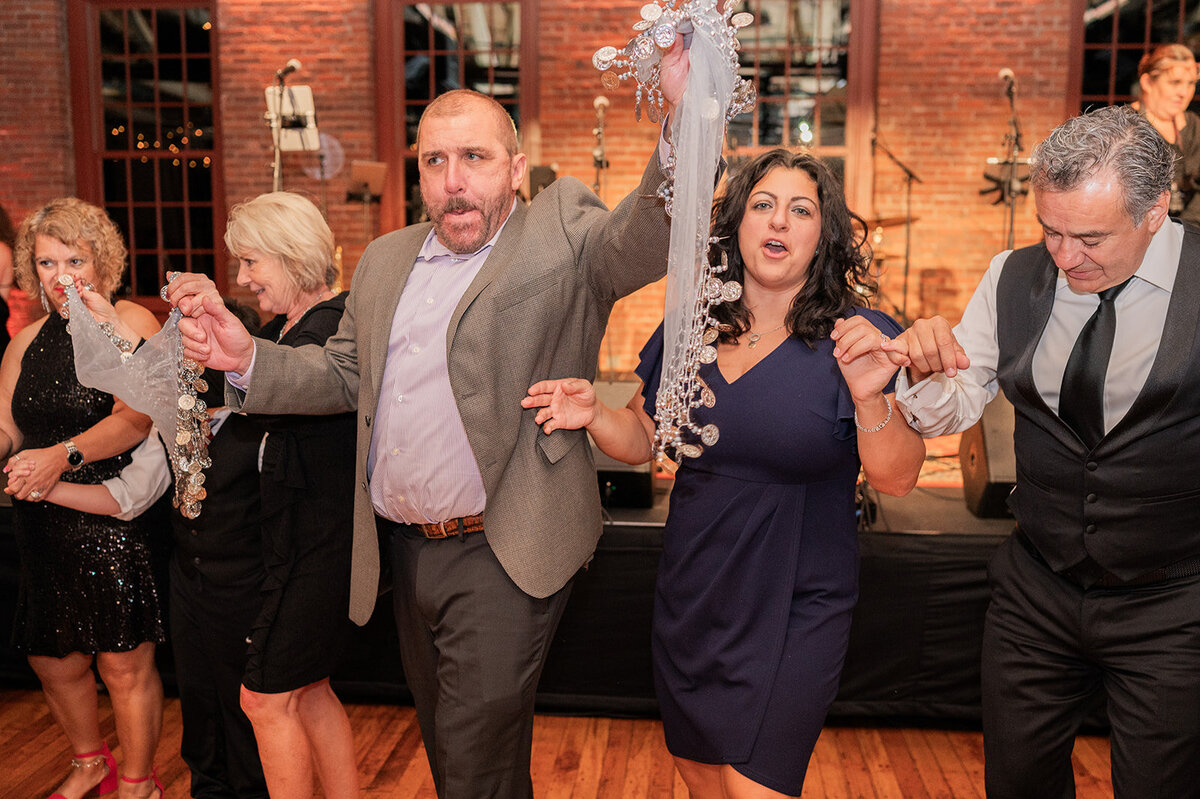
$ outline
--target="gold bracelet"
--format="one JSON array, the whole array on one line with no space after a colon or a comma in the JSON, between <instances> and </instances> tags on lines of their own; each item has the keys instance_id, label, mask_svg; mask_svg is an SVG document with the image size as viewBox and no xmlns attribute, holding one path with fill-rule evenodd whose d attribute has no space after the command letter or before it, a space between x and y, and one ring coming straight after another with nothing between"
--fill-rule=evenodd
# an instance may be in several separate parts
<instances>
[{"instance_id":1,"label":"gold bracelet","mask_svg":"<svg viewBox=\"0 0 1200 799\"><path fill-rule=\"evenodd\" d=\"M857 408L855 408L853 416L855 425L859 431L866 433L875 433L881 431L891 420L893 413L893 406L886 394L883 396L888 409L885 419L877 425L871 428L864 427L860 422L857 413Z\"/></svg>"}]
</instances>

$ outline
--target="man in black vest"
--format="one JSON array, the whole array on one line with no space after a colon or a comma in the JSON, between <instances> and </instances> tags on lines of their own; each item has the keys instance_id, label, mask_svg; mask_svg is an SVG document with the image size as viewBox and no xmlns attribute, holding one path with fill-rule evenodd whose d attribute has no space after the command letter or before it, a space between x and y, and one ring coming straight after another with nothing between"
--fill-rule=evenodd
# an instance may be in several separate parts
<instances>
[{"instance_id":1,"label":"man in black vest","mask_svg":"<svg viewBox=\"0 0 1200 799\"><path fill-rule=\"evenodd\" d=\"M1108 694L1114 790L1117 797L1196 797L1200 795L1200 487L1196 463L1200 462L1200 233L1166 218L1175 153L1146 120L1126 107L1109 107L1072 119L1055 129L1033 154L1031 181L1044 239L1040 244L996 256L954 330L943 318L920 320L890 345L902 373L897 385L898 405L914 427L929 436L961 431L977 421L1000 385L1015 407L1016 487L1009 499L1018 528L990 562L991 597L983 641L983 703L987 793L994 799L1075 796L1071 754L1076 733L1098 693Z\"/></svg>"}]
</instances>

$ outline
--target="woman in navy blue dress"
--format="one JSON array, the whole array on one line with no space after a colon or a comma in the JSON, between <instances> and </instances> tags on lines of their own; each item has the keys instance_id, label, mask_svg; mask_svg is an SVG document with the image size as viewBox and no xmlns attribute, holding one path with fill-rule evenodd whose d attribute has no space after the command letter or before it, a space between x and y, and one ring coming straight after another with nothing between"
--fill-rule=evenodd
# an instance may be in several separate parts
<instances>
[{"instance_id":1,"label":"woman in navy blue dress","mask_svg":"<svg viewBox=\"0 0 1200 799\"><path fill-rule=\"evenodd\" d=\"M879 344L902 330L890 317L861 306L870 288L868 251L833 173L813 156L776 149L759 157L732 176L715 209L713 230L729 259L728 278L743 282L743 298L714 308L720 326L716 362L702 366L699 374L716 397L715 407L693 409L694 421L717 424L721 437L698 458L684 460L675 478L656 592L652 641L656 684L668 746L693 797L800 795L807 764L839 682L857 590L858 568L854 493L860 464L873 487L899 495L912 488L925 455L924 443L891 406L894 365ZM642 388L624 409L610 409L597 402L590 383L572 378L533 385L523 406L539 409L536 419L547 430L586 427L604 452L629 463L644 462L650 455L654 407L663 356L661 327L641 352Z\"/></svg>"}]
</instances>

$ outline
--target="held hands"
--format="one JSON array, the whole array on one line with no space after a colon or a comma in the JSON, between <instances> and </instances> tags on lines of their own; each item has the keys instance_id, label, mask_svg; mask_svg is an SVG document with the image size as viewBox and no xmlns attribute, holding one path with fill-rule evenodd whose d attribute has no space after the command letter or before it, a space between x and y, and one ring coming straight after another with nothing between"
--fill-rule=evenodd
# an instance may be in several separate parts
<instances>
[{"instance_id":1,"label":"held hands","mask_svg":"<svg viewBox=\"0 0 1200 799\"><path fill-rule=\"evenodd\" d=\"M529 388L527 397L523 398L521 404L524 409L539 408L534 421L548 434L557 429L577 429L587 427L595 420L597 400L594 388L590 382L576 378L561 379L540 381Z\"/></svg>"},{"instance_id":2,"label":"held hands","mask_svg":"<svg viewBox=\"0 0 1200 799\"><path fill-rule=\"evenodd\" d=\"M938 372L944 373L948 377L954 377L959 369L967 369L970 365L970 360L956 338L948 321L940 316L916 320L910 328L894 339L884 344L883 348L897 365L907 367L910 384L915 384Z\"/></svg>"},{"instance_id":3,"label":"held hands","mask_svg":"<svg viewBox=\"0 0 1200 799\"><path fill-rule=\"evenodd\" d=\"M245 374L253 360L254 346L251 336L242 324L226 307L211 279L199 273L181 273L169 282L166 289L168 302L179 309L182 315L179 325L185 356L220 371L229 371Z\"/></svg>"},{"instance_id":4,"label":"held hands","mask_svg":"<svg viewBox=\"0 0 1200 799\"><path fill-rule=\"evenodd\" d=\"M58 483L61 474L69 468L66 448L59 444L46 448L24 450L13 455L3 470L8 474L8 484L3 491L19 500L37 501L44 500Z\"/></svg>"},{"instance_id":5,"label":"held hands","mask_svg":"<svg viewBox=\"0 0 1200 799\"><path fill-rule=\"evenodd\" d=\"M858 315L836 320L831 336L835 343L833 354L856 403L866 402L876 397L883 391L901 363L885 349L890 340L865 317Z\"/></svg>"}]
</instances>

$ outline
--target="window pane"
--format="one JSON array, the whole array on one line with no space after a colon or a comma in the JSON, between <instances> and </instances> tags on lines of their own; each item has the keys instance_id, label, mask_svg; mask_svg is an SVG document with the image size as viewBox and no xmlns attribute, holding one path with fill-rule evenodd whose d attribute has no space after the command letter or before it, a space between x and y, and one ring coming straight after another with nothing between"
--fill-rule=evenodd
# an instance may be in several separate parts
<instances>
[{"instance_id":1,"label":"window pane","mask_svg":"<svg viewBox=\"0 0 1200 799\"><path fill-rule=\"evenodd\" d=\"M190 8L185 11L186 19L185 35L186 39L186 52L193 54L206 54L210 52L211 46L211 14L208 9L196 8Z\"/></svg>"},{"instance_id":2,"label":"window pane","mask_svg":"<svg viewBox=\"0 0 1200 799\"><path fill-rule=\"evenodd\" d=\"M212 200L212 191L211 170L210 166L205 164L204 159L193 159L188 161L187 172L188 192L190 200L207 202Z\"/></svg>"},{"instance_id":3,"label":"window pane","mask_svg":"<svg viewBox=\"0 0 1200 799\"><path fill-rule=\"evenodd\" d=\"M189 243L186 234L184 209L176 206L165 206L160 209L162 224L162 240L164 249L173 250L179 250L187 248Z\"/></svg>"},{"instance_id":4,"label":"window pane","mask_svg":"<svg viewBox=\"0 0 1200 799\"><path fill-rule=\"evenodd\" d=\"M105 142L105 148L111 150L129 150L130 142L128 123L128 109L124 106L105 105L104 110Z\"/></svg>"},{"instance_id":5,"label":"window pane","mask_svg":"<svg viewBox=\"0 0 1200 799\"><path fill-rule=\"evenodd\" d=\"M159 200L166 202L178 202L184 200L183 181L183 172L182 165L175 161L161 160L159 164L159 179L160 191Z\"/></svg>"},{"instance_id":6,"label":"window pane","mask_svg":"<svg viewBox=\"0 0 1200 799\"><path fill-rule=\"evenodd\" d=\"M191 239L190 246L199 249L213 249L213 238L214 220L211 206L203 205L193 205L189 210L191 226Z\"/></svg>"},{"instance_id":7,"label":"window pane","mask_svg":"<svg viewBox=\"0 0 1200 799\"><path fill-rule=\"evenodd\" d=\"M157 35L156 48L159 53L166 54L176 54L183 52L183 43L181 27L181 16L179 11L174 9L163 9L156 12Z\"/></svg>"},{"instance_id":8,"label":"window pane","mask_svg":"<svg viewBox=\"0 0 1200 799\"><path fill-rule=\"evenodd\" d=\"M211 278L215 275L215 266L214 255L210 253L192 253L190 258L189 271L201 273L207 275Z\"/></svg>"},{"instance_id":9,"label":"window pane","mask_svg":"<svg viewBox=\"0 0 1200 799\"><path fill-rule=\"evenodd\" d=\"M117 159L111 159L103 161L104 197L105 206L109 207L110 203L121 203L126 201L128 197L128 191L126 171L126 161Z\"/></svg>"},{"instance_id":10,"label":"window pane","mask_svg":"<svg viewBox=\"0 0 1200 799\"><path fill-rule=\"evenodd\" d=\"M846 103L841 99L827 100L820 103L820 118L819 122L820 136L819 144L823 146L842 146L846 144Z\"/></svg>"},{"instance_id":11,"label":"window pane","mask_svg":"<svg viewBox=\"0 0 1200 799\"><path fill-rule=\"evenodd\" d=\"M130 181L131 193L130 199L140 202L154 201L155 195L155 162L149 158L132 160L130 166L131 177Z\"/></svg>"}]
</instances>

